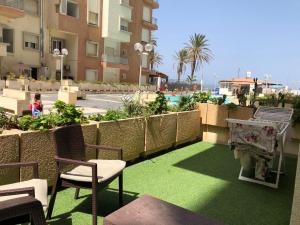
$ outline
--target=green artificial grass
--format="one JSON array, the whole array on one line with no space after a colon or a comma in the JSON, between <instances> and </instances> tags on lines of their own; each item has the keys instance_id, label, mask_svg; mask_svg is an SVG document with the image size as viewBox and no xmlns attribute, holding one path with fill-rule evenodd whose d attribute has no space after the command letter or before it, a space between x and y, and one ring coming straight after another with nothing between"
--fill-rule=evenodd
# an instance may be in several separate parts
<instances>
[{"instance_id":1,"label":"green artificial grass","mask_svg":"<svg viewBox=\"0 0 300 225\"><path fill-rule=\"evenodd\" d=\"M287 174L281 177L280 186L278 190L238 180L240 166L239 161L234 160L232 152L225 146L200 142L130 166L124 171L124 199L126 204L144 194L151 195L198 213L218 220L231 225L289 225L292 202L297 159L293 158L287 158L286 165ZM73 200L75 189L65 189L58 194L53 214L53 218L50 222L51 225L90 225L92 220L90 190L81 190L79 200ZM98 213L99 217L98 224L102 224L103 217L118 209L117 180L108 189L98 193Z\"/></svg>"}]
</instances>

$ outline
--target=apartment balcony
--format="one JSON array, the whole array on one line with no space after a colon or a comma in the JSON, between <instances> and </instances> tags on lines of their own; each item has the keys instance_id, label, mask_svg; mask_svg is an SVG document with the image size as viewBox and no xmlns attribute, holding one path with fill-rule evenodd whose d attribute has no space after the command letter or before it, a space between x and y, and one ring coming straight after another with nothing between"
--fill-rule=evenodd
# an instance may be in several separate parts
<instances>
[{"instance_id":1,"label":"apartment balcony","mask_svg":"<svg viewBox=\"0 0 300 225\"><path fill-rule=\"evenodd\" d=\"M152 5L150 6L154 9L158 9L159 8L159 4L158 0L144 0L145 3L149 5Z\"/></svg>"},{"instance_id":2,"label":"apartment balcony","mask_svg":"<svg viewBox=\"0 0 300 225\"><path fill-rule=\"evenodd\" d=\"M13 19L22 17L25 15L24 8L24 1L22 0L0 0L0 15L3 16L10 18L14 18Z\"/></svg>"},{"instance_id":3,"label":"apartment balcony","mask_svg":"<svg viewBox=\"0 0 300 225\"><path fill-rule=\"evenodd\" d=\"M105 54L102 55L101 65L105 68L115 68L123 70L129 70L128 59L127 57L113 56Z\"/></svg>"},{"instance_id":4,"label":"apartment balcony","mask_svg":"<svg viewBox=\"0 0 300 225\"><path fill-rule=\"evenodd\" d=\"M144 19L142 23L143 23L143 26L149 29L153 30L157 30L158 28L157 22L157 18L153 17L152 16L152 20L150 21Z\"/></svg>"},{"instance_id":5,"label":"apartment balcony","mask_svg":"<svg viewBox=\"0 0 300 225\"><path fill-rule=\"evenodd\" d=\"M134 8L130 5L130 1L128 0L120 0L120 5L131 9Z\"/></svg>"}]
</instances>

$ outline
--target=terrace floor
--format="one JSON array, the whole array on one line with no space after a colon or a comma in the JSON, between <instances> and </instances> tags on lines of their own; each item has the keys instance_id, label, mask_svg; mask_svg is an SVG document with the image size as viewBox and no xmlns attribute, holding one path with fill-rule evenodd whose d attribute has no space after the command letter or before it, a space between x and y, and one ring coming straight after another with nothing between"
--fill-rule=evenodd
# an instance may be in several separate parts
<instances>
[{"instance_id":1,"label":"terrace floor","mask_svg":"<svg viewBox=\"0 0 300 225\"><path fill-rule=\"evenodd\" d=\"M126 204L144 194L151 195L172 203L195 212L218 220L231 225L289 225L292 202L297 158L287 158L287 175L281 177L280 188L277 190L255 184L244 182L237 179L240 167L239 161L234 160L233 154L227 146L209 144L211 143L200 142L139 163L128 167L124 173L124 199ZM56 202L53 215L53 220L49 223L52 225L86 225L92 223L90 190L81 190L81 197L78 201L73 199L75 189L67 189L59 192ZM102 224L103 217L118 209L117 180L109 188L98 194L98 206L99 224Z\"/></svg>"}]
</instances>

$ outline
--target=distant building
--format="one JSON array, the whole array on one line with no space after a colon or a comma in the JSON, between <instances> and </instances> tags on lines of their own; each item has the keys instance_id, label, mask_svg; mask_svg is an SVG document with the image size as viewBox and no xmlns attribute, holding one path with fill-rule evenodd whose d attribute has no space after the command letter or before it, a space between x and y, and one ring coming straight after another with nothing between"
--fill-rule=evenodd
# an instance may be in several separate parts
<instances>
[{"instance_id":1,"label":"distant building","mask_svg":"<svg viewBox=\"0 0 300 225\"><path fill-rule=\"evenodd\" d=\"M3 57L1 70L2 74L13 72L17 75L22 71L36 79L44 77L51 79L56 79L60 78L59 60L52 55L54 49L68 48L69 53L64 62L64 75L75 80L85 80L90 81L138 83L140 58L133 47L136 42L147 43L151 41L152 32L158 29L157 21L152 15L153 9L159 8L158 0L0 0L0 50L7 46L7 56ZM143 67L142 76L142 83L148 83L150 71L147 55L143 55L142 63Z\"/></svg>"},{"instance_id":2,"label":"distant building","mask_svg":"<svg viewBox=\"0 0 300 225\"><path fill-rule=\"evenodd\" d=\"M236 92L237 94L237 91L242 91L248 94L253 92L255 85L254 79L249 76L248 76L244 78L235 78L227 80L223 80L219 81L219 94L222 95L229 95L227 96L235 95ZM258 80L257 82L259 89L259 93L269 93L276 92L276 90L284 88L281 84L275 82L263 80Z\"/></svg>"}]
</instances>

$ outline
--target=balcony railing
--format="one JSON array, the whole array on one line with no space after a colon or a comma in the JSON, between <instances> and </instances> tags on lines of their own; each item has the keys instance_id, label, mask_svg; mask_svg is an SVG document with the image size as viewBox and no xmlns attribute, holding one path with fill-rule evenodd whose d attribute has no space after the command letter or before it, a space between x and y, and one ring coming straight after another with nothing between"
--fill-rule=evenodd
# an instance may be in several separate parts
<instances>
[{"instance_id":1,"label":"balcony railing","mask_svg":"<svg viewBox=\"0 0 300 225\"><path fill-rule=\"evenodd\" d=\"M0 0L0 5L8 6L9 7L16 8L22 10L24 9L24 0Z\"/></svg>"},{"instance_id":2,"label":"balcony railing","mask_svg":"<svg viewBox=\"0 0 300 225\"><path fill-rule=\"evenodd\" d=\"M128 59L127 57L113 56L105 54L102 55L102 60L103 62L107 62L115 64L122 64L127 65L128 63Z\"/></svg>"}]
</instances>

